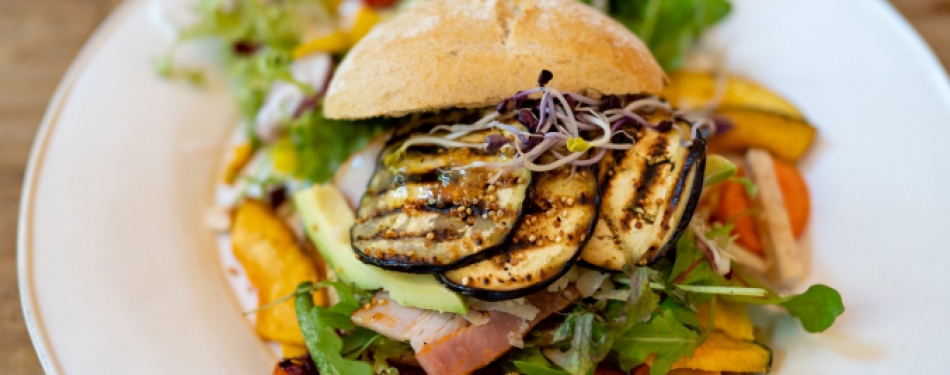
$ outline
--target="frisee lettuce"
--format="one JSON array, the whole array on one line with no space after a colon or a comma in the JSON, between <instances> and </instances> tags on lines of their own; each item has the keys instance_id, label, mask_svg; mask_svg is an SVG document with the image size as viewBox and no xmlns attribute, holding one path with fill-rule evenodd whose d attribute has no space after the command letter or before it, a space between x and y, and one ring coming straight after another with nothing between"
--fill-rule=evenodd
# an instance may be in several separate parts
<instances>
[{"instance_id":1,"label":"frisee lettuce","mask_svg":"<svg viewBox=\"0 0 950 375\"><path fill-rule=\"evenodd\" d=\"M383 336L374 341L372 347L373 373L377 375L399 375L399 371L388 363L389 359L404 357L406 353L412 353L412 349L408 343L393 340Z\"/></svg>"},{"instance_id":2,"label":"frisee lettuce","mask_svg":"<svg viewBox=\"0 0 950 375\"><path fill-rule=\"evenodd\" d=\"M297 158L295 177L317 183L325 182L331 179L339 168L351 154L360 150L372 139L383 134L394 125L393 120L379 119L356 121L346 121L329 119L323 116L322 109L305 111L300 117L292 121L289 127L289 136L294 146Z\"/></svg>"},{"instance_id":3,"label":"frisee lettuce","mask_svg":"<svg viewBox=\"0 0 950 375\"><path fill-rule=\"evenodd\" d=\"M227 42L229 47L237 42L255 45L264 45L274 48L290 49L297 45L303 26L294 15L304 2L294 1L277 2L262 0L198 0L195 9L199 16L199 21L181 31L178 38L181 42L210 37L219 38Z\"/></svg>"}]
</instances>

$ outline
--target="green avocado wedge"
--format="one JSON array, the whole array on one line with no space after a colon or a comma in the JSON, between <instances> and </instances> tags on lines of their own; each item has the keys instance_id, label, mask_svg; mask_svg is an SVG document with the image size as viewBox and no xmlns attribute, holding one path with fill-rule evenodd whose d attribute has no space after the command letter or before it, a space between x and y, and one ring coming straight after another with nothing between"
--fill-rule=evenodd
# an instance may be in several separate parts
<instances>
[{"instance_id":1,"label":"green avocado wedge","mask_svg":"<svg viewBox=\"0 0 950 375\"><path fill-rule=\"evenodd\" d=\"M462 314L466 314L468 305L464 297L444 287L431 275L408 274L389 271L363 263L357 258L350 242L350 228L355 224L355 215L346 203L344 196L334 187L329 185L317 185L294 194L294 203L304 222L307 234L319 252L340 280L368 290L383 289L389 292L391 297L402 306L413 307Z\"/></svg>"}]
</instances>

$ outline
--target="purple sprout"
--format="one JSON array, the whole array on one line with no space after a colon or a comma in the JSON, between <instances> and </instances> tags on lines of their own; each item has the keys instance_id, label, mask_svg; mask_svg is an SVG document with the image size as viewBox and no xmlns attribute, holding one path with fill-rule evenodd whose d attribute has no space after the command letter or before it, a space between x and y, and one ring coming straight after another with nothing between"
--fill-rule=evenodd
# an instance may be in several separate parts
<instances>
[{"instance_id":1,"label":"purple sprout","mask_svg":"<svg viewBox=\"0 0 950 375\"><path fill-rule=\"evenodd\" d=\"M487 151L492 152L500 150L504 146L512 142L510 139L500 134L492 134L485 137L485 141L488 145L486 149Z\"/></svg>"},{"instance_id":2,"label":"purple sprout","mask_svg":"<svg viewBox=\"0 0 950 375\"><path fill-rule=\"evenodd\" d=\"M539 86L543 88L544 87L553 79L553 73L550 71L545 69L541 72L538 80Z\"/></svg>"}]
</instances>

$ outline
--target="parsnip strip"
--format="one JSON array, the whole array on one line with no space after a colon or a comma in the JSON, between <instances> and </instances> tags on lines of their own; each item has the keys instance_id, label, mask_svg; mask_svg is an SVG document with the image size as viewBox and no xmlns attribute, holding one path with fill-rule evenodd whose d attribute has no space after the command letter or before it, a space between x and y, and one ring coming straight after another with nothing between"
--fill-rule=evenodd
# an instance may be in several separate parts
<instances>
[{"instance_id":1,"label":"parsnip strip","mask_svg":"<svg viewBox=\"0 0 950 375\"><path fill-rule=\"evenodd\" d=\"M785 207L784 200L775 171L772 156L766 151L759 149L750 149L746 155L750 178L758 185L758 192L752 202L759 211L755 216L757 229L765 251L773 280L781 286L790 286L801 279L804 273L804 265L788 217Z\"/></svg>"}]
</instances>

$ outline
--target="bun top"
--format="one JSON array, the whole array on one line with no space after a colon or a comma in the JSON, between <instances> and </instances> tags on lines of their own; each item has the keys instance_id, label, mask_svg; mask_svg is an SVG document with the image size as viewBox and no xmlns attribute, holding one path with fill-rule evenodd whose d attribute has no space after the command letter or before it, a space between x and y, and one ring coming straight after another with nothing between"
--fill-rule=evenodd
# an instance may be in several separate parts
<instances>
[{"instance_id":1,"label":"bun top","mask_svg":"<svg viewBox=\"0 0 950 375\"><path fill-rule=\"evenodd\" d=\"M457 107L472 108L493 106L521 90L537 87L539 73L546 68L555 75L549 86L558 90L576 92L587 90L616 95L659 92L666 81L665 74L644 44L623 26L599 11L575 0L437 0L409 8L394 18L376 27L350 51L339 67L330 83L325 101L324 113L328 118L355 119L383 116L397 117L410 113Z\"/></svg>"}]
</instances>

